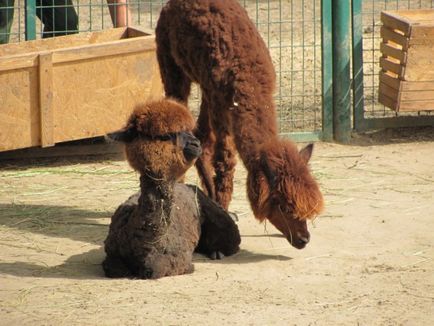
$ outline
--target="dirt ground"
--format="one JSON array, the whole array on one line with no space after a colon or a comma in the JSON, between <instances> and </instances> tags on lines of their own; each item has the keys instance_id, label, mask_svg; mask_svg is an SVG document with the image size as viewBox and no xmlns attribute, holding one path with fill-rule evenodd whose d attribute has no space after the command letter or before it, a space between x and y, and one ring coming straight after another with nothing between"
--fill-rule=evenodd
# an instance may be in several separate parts
<instances>
[{"instance_id":1,"label":"dirt ground","mask_svg":"<svg viewBox=\"0 0 434 326\"><path fill-rule=\"evenodd\" d=\"M100 264L104 256L102 245L108 230L109 219L115 208L137 189L137 176L124 161L93 158L48 159L31 162L1 162L0 179L0 325L223 325L227 324L250 325L434 325L434 287L434 128L426 129L384 132L355 137L352 146L317 142L311 167L321 184L327 206L325 212L310 225L312 239L307 248L300 251L291 247L270 224L261 225L254 219L245 195L245 170L239 165L231 210L238 212L242 241L240 253L220 261L211 261L200 255L194 256L195 273L152 281L105 279ZM197 183L195 172L191 170L188 177L190 183Z\"/></svg>"}]
</instances>

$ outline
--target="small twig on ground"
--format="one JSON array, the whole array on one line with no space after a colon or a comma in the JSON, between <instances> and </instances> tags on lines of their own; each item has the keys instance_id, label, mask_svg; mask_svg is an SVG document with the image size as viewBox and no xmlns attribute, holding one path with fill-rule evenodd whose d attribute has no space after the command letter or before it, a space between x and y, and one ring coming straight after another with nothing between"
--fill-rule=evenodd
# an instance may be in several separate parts
<instances>
[{"instance_id":1,"label":"small twig on ground","mask_svg":"<svg viewBox=\"0 0 434 326\"><path fill-rule=\"evenodd\" d=\"M322 254L324 255L313 256L305 258L305 260L311 260L319 258L325 258L333 256L330 254Z\"/></svg>"}]
</instances>

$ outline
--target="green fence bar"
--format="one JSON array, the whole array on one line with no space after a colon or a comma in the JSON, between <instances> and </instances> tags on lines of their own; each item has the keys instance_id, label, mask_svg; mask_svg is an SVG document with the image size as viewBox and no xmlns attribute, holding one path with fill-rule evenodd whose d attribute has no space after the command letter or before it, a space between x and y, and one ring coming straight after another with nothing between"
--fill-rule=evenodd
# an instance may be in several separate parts
<instances>
[{"instance_id":1,"label":"green fence bar","mask_svg":"<svg viewBox=\"0 0 434 326\"><path fill-rule=\"evenodd\" d=\"M363 68L363 31L362 8L362 0L352 0L352 25L353 67L353 112L354 128L358 130L364 117L364 91Z\"/></svg>"},{"instance_id":2,"label":"green fence bar","mask_svg":"<svg viewBox=\"0 0 434 326\"><path fill-rule=\"evenodd\" d=\"M28 40L32 40L36 39L36 0L26 0L25 3L25 39Z\"/></svg>"},{"instance_id":3,"label":"green fence bar","mask_svg":"<svg viewBox=\"0 0 434 326\"><path fill-rule=\"evenodd\" d=\"M322 26L322 70L322 136L323 141L333 141L333 58L332 35L332 0L324 0L321 2Z\"/></svg>"},{"instance_id":4,"label":"green fence bar","mask_svg":"<svg viewBox=\"0 0 434 326\"><path fill-rule=\"evenodd\" d=\"M351 136L351 92L350 69L351 38L350 35L350 23L351 19L350 0L332 0L332 15L333 21L332 25L333 35L333 121L333 132L335 140L342 143L348 143Z\"/></svg>"}]
</instances>

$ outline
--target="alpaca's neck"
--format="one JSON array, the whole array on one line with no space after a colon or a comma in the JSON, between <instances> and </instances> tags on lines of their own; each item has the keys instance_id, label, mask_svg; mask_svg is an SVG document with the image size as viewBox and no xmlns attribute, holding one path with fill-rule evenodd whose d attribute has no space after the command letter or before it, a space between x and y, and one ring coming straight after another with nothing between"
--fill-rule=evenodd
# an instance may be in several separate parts
<instances>
[{"instance_id":1,"label":"alpaca's neck","mask_svg":"<svg viewBox=\"0 0 434 326\"><path fill-rule=\"evenodd\" d=\"M148 176L140 176L140 182L141 194L139 198L137 218L141 228L147 230L149 236L157 236L162 233L164 233L170 221L170 217L173 200L173 196L174 182L169 182L155 179Z\"/></svg>"},{"instance_id":2,"label":"alpaca's neck","mask_svg":"<svg viewBox=\"0 0 434 326\"><path fill-rule=\"evenodd\" d=\"M239 154L246 167L250 165L250 162L258 157L258 150L261 144L270 140L278 137L278 131L274 102L272 98L257 98L239 95L239 102L235 108L231 111L232 117L232 125L235 143Z\"/></svg>"}]
</instances>

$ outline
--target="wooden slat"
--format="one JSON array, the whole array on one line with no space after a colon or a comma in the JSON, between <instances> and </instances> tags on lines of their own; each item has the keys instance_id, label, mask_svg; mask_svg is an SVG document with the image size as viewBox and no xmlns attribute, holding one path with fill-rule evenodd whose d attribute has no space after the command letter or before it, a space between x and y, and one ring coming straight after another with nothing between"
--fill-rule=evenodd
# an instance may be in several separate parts
<instances>
[{"instance_id":1,"label":"wooden slat","mask_svg":"<svg viewBox=\"0 0 434 326\"><path fill-rule=\"evenodd\" d=\"M0 72L26 68L32 67L36 67L38 64L38 54L36 53L32 53L28 54L15 56L0 57Z\"/></svg>"},{"instance_id":2,"label":"wooden slat","mask_svg":"<svg viewBox=\"0 0 434 326\"><path fill-rule=\"evenodd\" d=\"M98 44L91 46L87 45L73 48L69 48L53 51L53 64L59 63L76 61L115 55L123 55L131 53L150 51L154 51L156 47L154 36L148 36L140 39L136 38L120 40L114 42L110 42L102 44Z\"/></svg>"},{"instance_id":3,"label":"wooden slat","mask_svg":"<svg viewBox=\"0 0 434 326\"><path fill-rule=\"evenodd\" d=\"M434 81L420 82L422 81L401 81L401 90L404 91L419 91L434 90Z\"/></svg>"},{"instance_id":4,"label":"wooden slat","mask_svg":"<svg viewBox=\"0 0 434 326\"><path fill-rule=\"evenodd\" d=\"M10 44L0 46L0 58L8 56L14 56L49 51L53 51L59 49L82 46L92 44L97 44L119 40L126 33L126 27L121 28L107 29L102 31L94 32L84 32L77 34L56 37L16 43L8 43Z\"/></svg>"},{"instance_id":5,"label":"wooden slat","mask_svg":"<svg viewBox=\"0 0 434 326\"><path fill-rule=\"evenodd\" d=\"M134 26L135 27L128 27L126 31L126 37L128 38L132 38L144 36L148 36L154 34L154 31L150 29L147 29L142 27L138 27Z\"/></svg>"},{"instance_id":6,"label":"wooden slat","mask_svg":"<svg viewBox=\"0 0 434 326\"><path fill-rule=\"evenodd\" d=\"M384 83L380 82L379 89L379 93L384 95L398 103L399 103L399 97L400 93L398 90L391 87Z\"/></svg>"},{"instance_id":7,"label":"wooden slat","mask_svg":"<svg viewBox=\"0 0 434 326\"><path fill-rule=\"evenodd\" d=\"M403 49L405 51L408 49L409 41L407 37L398 33L393 30L389 29L385 26L382 26L381 29L380 33L384 43L386 43L389 41L391 41L400 45Z\"/></svg>"},{"instance_id":8,"label":"wooden slat","mask_svg":"<svg viewBox=\"0 0 434 326\"><path fill-rule=\"evenodd\" d=\"M67 145L63 144L45 148L39 148L37 147L0 152L0 161L5 160L19 160L33 158L37 158L58 157L62 158L70 156L103 156L106 158L124 160L123 150L123 146L117 143L95 144L80 144L81 140L75 144Z\"/></svg>"},{"instance_id":9,"label":"wooden slat","mask_svg":"<svg viewBox=\"0 0 434 326\"><path fill-rule=\"evenodd\" d=\"M380 74L380 82L381 82L395 89L403 92L412 91L434 91L434 81L425 81L427 82L419 81L404 81L392 76L388 73L383 71Z\"/></svg>"},{"instance_id":10,"label":"wooden slat","mask_svg":"<svg viewBox=\"0 0 434 326\"><path fill-rule=\"evenodd\" d=\"M413 112L418 111L434 111L434 101L402 101L399 106L399 111Z\"/></svg>"},{"instance_id":11,"label":"wooden slat","mask_svg":"<svg viewBox=\"0 0 434 326\"><path fill-rule=\"evenodd\" d=\"M379 95L378 99L380 103L391 109L395 111L398 111L398 106L395 100L392 99L388 97L384 94L383 93L379 93Z\"/></svg>"},{"instance_id":12,"label":"wooden slat","mask_svg":"<svg viewBox=\"0 0 434 326\"><path fill-rule=\"evenodd\" d=\"M398 60L402 63L405 63L407 59L407 53L401 49L397 47L392 45L391 43L387 43L387 44L382 42L380 46L381 54L382 52L383 56L387 56L392 57Z\"/></svg>"},{"instance_id":13,"label":"wooden slat","mask_svg":"<svg viewBox=\"0 0 434 326\"><path fill-rule=\"evenodd\" d=\"M431 21L430 26L422 25L413 25L411 35L411 39L416 39L414 40L421 39L430 39L434 42L434 26L432 22Z\"/></svg>"},{"instance_id":14,"label":"wooden slat","mask_svg":"<svg viewBox=\"0 0 434 326\"><path fill-rule=\"evenodd\" d=\"M401 92L401 101L423 101L434 102L434 90L426 90L424 91L405 91Z\"/></svg>"},{"instance_id":15,"label":"wooden slat","mask_svg":"<svg viewBox=\"0 0 434 326\"><path fill-rule=\"evenodd\" d=\"M404 68L403 66L398 63L394 62L392 62L389 58L385 58L383 57L381 58L380 59L380 65L384 71L390 71L398 75L399 76L403 76Z\"/></svg>"},{"instance_id":16,"label":"wooden slat","mask_svg":"<svg viewBox=\"0 0 434 326\"><path fill-rule=\"evenodd\" d=\"M404 35L409 36L410 34L411 29L411 25L409 21L396 13L397 12L387 11L383 11L381 14L381 20L384 26L385 26L392 30L397 29L403 32Z\"/></svg>"},{"instance_id":17,"label":"wooden slat","mask_svg":"<svg viewBox=\"0 0 434 326\"><path fill-rule=\"evenodd\" d=\"M41 143L42 147L53 146L54 144L54 127L53 120L54 122L53 103L53 75L52 54L53 53L49 52L39 54L39 92L40 112L41 134Z\"/></svg>"},{"instance_id":18,"label":"wooden slat","mask_svg":"<svg viewBox=\"0 0 434 326\"><path fill-rule=\"evenodd\" d=\"M393 77L389 74L383 71L381 72L380 73L380 82L385 84L394 89L399 90L402 83L398 78L395 78Z\"/></svg>"}]
</instances>

